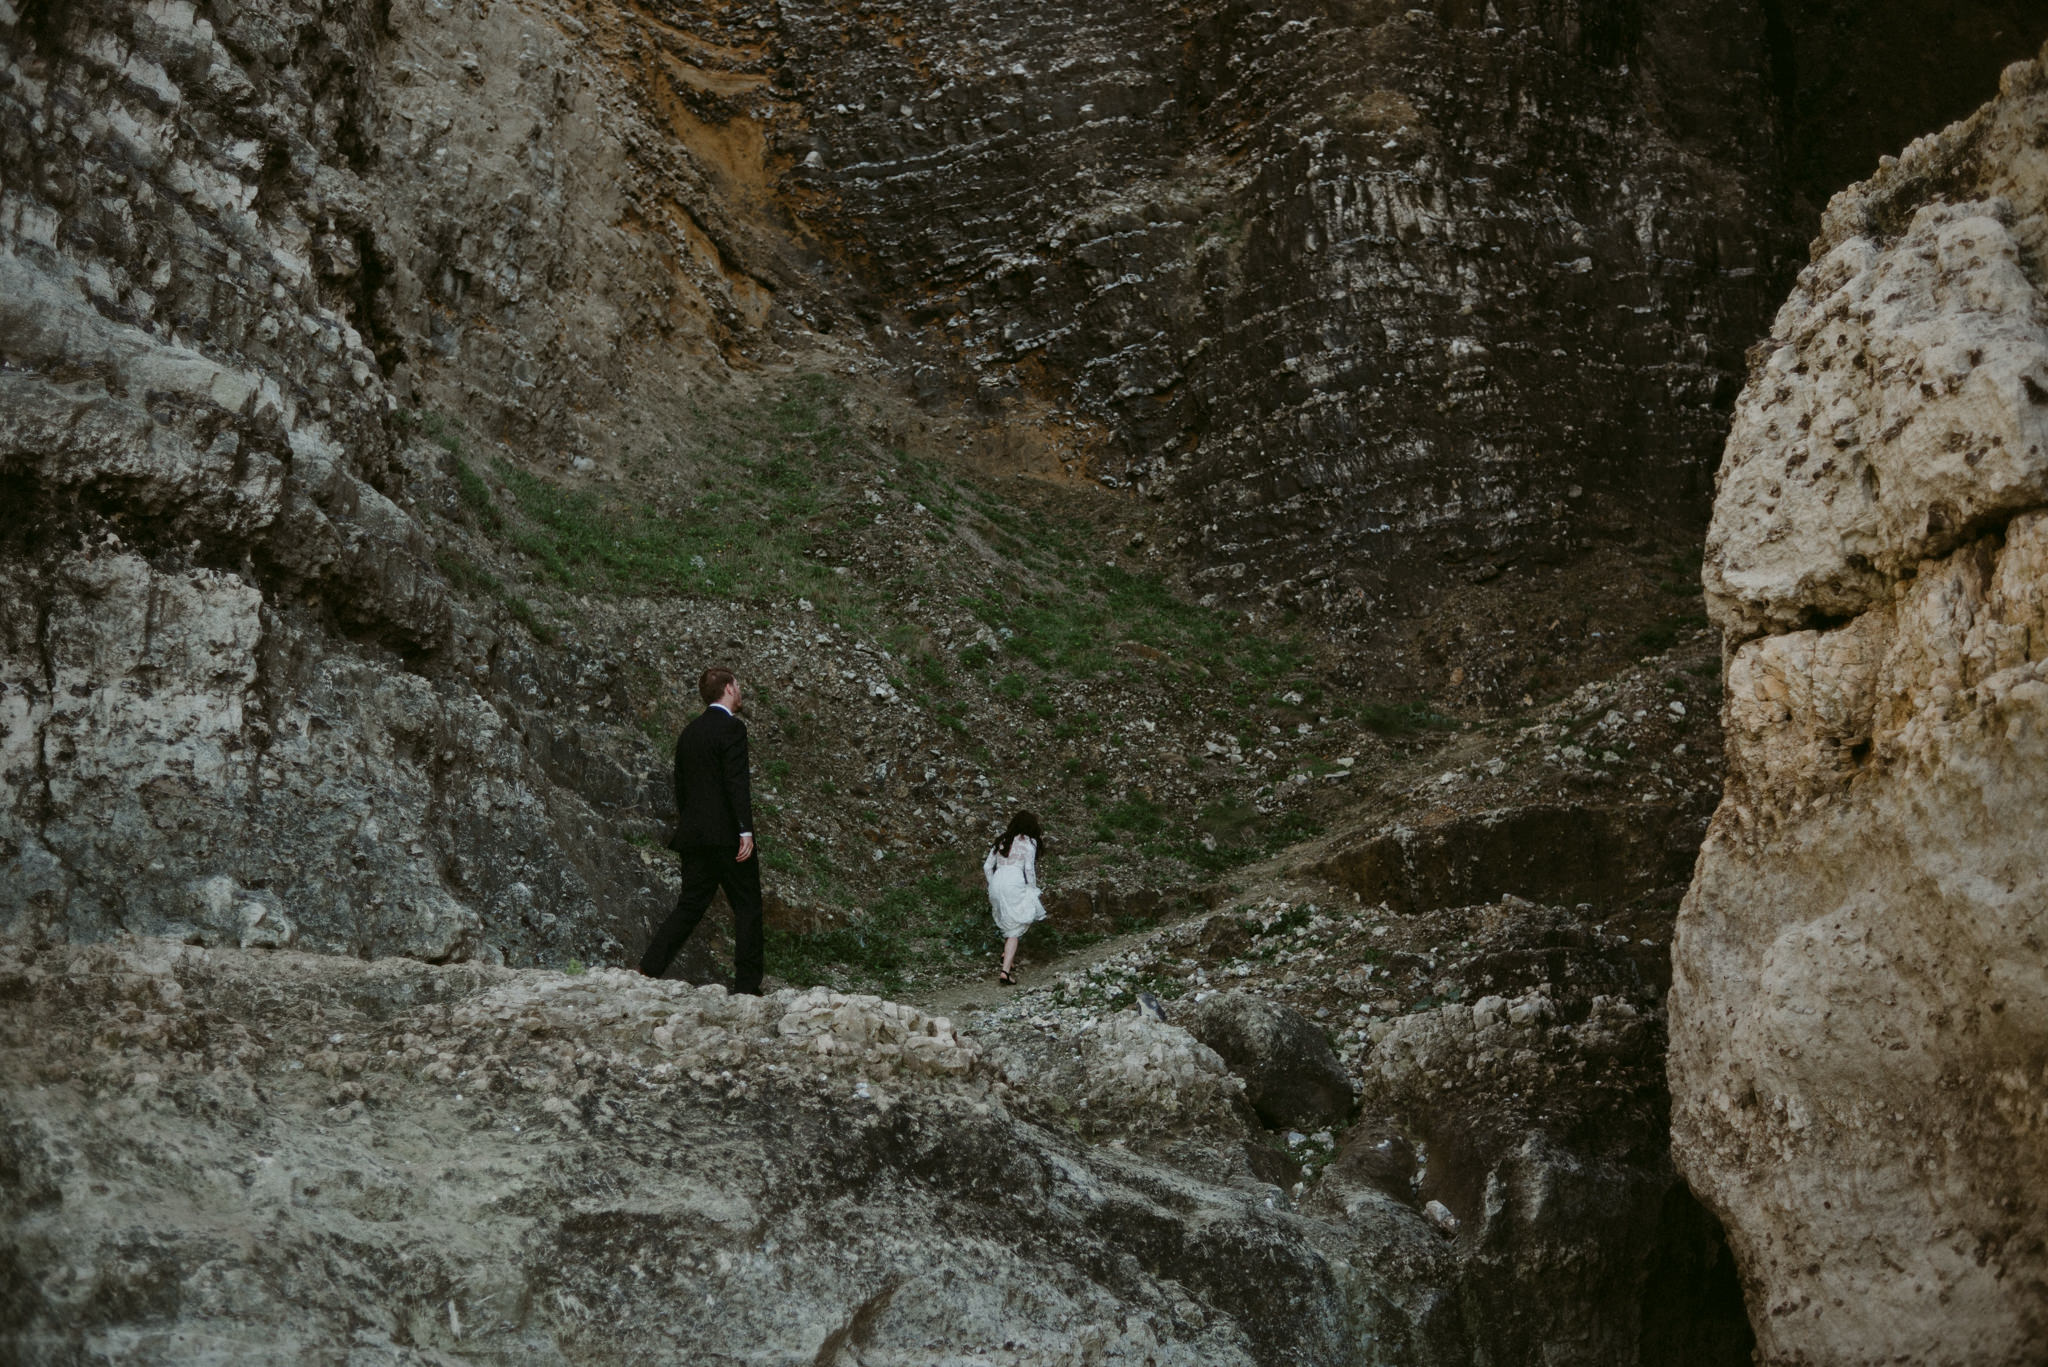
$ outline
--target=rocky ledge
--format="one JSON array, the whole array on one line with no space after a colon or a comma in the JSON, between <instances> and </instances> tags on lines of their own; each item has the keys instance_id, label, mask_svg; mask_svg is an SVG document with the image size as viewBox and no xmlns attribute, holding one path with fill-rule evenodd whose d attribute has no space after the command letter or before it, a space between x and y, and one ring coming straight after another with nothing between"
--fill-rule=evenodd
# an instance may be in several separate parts
<instances>
[{"instance_id":1,"label":"rocky ledge","mask_svg":"<svg viewBox=\"0 0 2048 1367\"><path fill-rule=\"evenodd\" d=\"M21 1361L428 1363L500 1357L543 1362L964 1364L1536 1364L1569 1343L1586 1363L1740 1362L1740 1316L1701 1302L1718 1238L1660 1165L1656 1021L1624 951L1565 943L1519 973L1479 930L1469 975L1495 992L1376 1025L1377 1050L1361 1069L1348 1030L1341 1062L1307 1011L1278 1002L1303 948L1386 917L1328 918L1308 908L1252 926L1227 913L1171 931L1162 952L1219 937L1244 951L1239 990L1118 1011L1087 974L992 1016L978 1042L941 1017L877 998L813 989L750 999L612 970L568 973L183 945L162 940L0 952L0 1213L8 1310L0 1343ZM1523 905L1465 917L1506 926L1565 918ZM1319 1128L1314 1135L1263 1130L1260 1115Z\"/></svg>"},{"instance_id":2,"label":"rocky ledge","mask_svg":"<svg viewBox=\"0 0 2048 1367\"><path fill-rule=\"evenodd\" d=\"M1456 1344L1443 1235L1391 1198L1361 1198L1343 1221L1300 1216L1250 1174L1199 1177L1015 1117L1002 1079L948 1023L882 1000L817 990L754 1000L613 971L579 975L142 943L0 955L8 1337L21 1360L434 1362L497 1355L544 1362L1193 1363L1438 1361ZM1182 1030L1129 1018L1091 1096L1132 1128L1174 1132L1231 1115L1231 1087L1175 1111L1182 1075L1221 1077L1221 1065Z\"/></svg>"}]
</instances>

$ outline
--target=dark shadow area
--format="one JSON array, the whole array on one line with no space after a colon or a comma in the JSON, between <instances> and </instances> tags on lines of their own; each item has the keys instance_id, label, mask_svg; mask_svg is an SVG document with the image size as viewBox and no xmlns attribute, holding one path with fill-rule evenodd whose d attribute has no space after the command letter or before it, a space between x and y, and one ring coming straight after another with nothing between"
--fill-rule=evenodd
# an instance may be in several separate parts
<instances>
[{"instance_id":1,"label":"dark shadow area","mask_svg":"<svg viewBox=\"0 0 2048 1367\"><path fill-rule=\"evenodd\" d=\"M1894 155L1913 139L1965 117L1996 93L1999 73L2008 64L2035 56L2048 38L2048 7L2037 0L1963 0L1931 5L1912 0L1764 0L1774 82L1782 101L1788 178L1798 216L1813 224L1832 193L1871 174L1882 155Z\"/></svg>"},{"instance_id":2,"label":"dark shadow area","mask_svg":"<svg viewBox=\"0 0 2048 1367\"><path fill-rule=\"evenodd\" d=\"M1740 1283L1722 1227L1682 1183L1674 1183L1665 1198L1642 1296L1640 1367L1744 1367L1751 1362L1755 1341L1747 1317Z\"/></svg>"}]
</instances>

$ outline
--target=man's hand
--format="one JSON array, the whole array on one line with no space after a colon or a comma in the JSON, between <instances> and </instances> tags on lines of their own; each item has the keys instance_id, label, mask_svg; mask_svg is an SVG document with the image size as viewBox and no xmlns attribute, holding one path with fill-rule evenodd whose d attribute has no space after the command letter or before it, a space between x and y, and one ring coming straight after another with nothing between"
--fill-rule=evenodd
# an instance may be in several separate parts
<instances>
[{"instance_id":1,"label":"man's hand","mask_svg":"<svg viewBox=\"0 0 2048 1367\"><path fill-rule=\"evenodd\" d=\"M740 841L736 862L744 862L752 856L755 842L753 836L749 834L742 837Z\"/></svg>"}]
</instances>

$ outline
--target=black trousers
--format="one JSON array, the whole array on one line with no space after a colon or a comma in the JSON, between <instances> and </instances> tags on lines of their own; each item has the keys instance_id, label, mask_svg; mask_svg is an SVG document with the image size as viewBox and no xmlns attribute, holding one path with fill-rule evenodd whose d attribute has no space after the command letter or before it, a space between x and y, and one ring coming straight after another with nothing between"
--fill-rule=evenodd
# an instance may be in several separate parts
<instances>
[{"instance_id":1,"label":"black trousers","mask_svg":"<svg viewBox=\"0 0 2048 1367\"><path fill-rule=\"evenodd\" d=\"M682 886L675 908L651 939L639 965L642 974L660 978L697 926L718 889L722 887L735 916L735 991L758 996L764 969L762 903L758 852L743 862L736 861L738 845L716 847L691 847L681 851Z\"/></svg>"}]
</instances>

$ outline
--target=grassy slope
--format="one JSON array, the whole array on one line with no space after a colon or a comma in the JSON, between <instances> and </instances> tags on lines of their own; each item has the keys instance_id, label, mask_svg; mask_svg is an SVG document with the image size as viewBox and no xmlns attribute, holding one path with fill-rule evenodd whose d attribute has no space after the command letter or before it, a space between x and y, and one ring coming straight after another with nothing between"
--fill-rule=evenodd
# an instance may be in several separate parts
<instances>
[{"instance_id":1,"label":"grassy slope","mask_svg":"<svg viewBox=\"0 0 2048 1367\"><path fill-rule=\"evenodd\" d=\"M441 560L453 584L548 647L573 645L633 679L632 736L612 735L644 767L658 767L674 732L695 710L689 681L715 655L748 679L765 864L788 913L772 949L776 972L791 979L895 990L979 963L993 945L977 867L983 844L1018 803L1040 810L1051 834L1051 889L1188 890L1315 831L1339 799L1348 758L1360 773L1451 722L1418 701L1378 698L1342 687L1328 652L1282 625L1196 605L1155 549L1144 505L1112 494L979 475L935 452L913 454L867 436L883 400L821 375L786 375L720 407L698 407L663 459L642 455L616 481L556 481L516 465L432 415L413 419L447 454L453 523ZM1109 896L1086 918L1069 913L1035 936L1043 953L1157 909ZM652 848L658 829L621 832Z\"/></svg>"}]
</instances>

